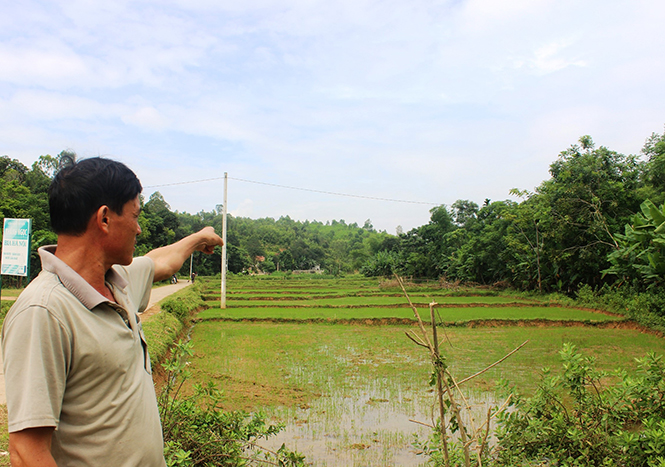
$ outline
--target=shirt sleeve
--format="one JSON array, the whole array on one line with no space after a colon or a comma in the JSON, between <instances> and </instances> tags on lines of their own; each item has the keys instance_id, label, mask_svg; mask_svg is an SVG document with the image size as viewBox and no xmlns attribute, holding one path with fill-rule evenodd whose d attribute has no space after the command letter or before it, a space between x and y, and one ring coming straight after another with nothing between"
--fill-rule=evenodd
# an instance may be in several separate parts
<instances>
[{"instance_id":1,"label":"shirt sleeve","mask_svg":"<svg viewBox=\"0 0 665 467\"><path fill-rule=\"evenodd\" d=\"M27 428L44 427L58 427L68 370L71 359L71 338L59 321L45 307L33 305L18 311L9 320L4 323L2 345L9 426L9 432L16 432Z\"/></svg>"},{"instance_id":2,"label":"shirt sleeve","mask_svg":"<svg viewBox=\"0 0 665 467\"><path fill-rule=\"evenodd\" d=\"M154 278L154 262L149 257L136 257L129 266L115 266L117 272L123 276L129 283L126 291L131 301L137 308L137 312L144 312L148 305Z\"/></svg>"}]
</instances>

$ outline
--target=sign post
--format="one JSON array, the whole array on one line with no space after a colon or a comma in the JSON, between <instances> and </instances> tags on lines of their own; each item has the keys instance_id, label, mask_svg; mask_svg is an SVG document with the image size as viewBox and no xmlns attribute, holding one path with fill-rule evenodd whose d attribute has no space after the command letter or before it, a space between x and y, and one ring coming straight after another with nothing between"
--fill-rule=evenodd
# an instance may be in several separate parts
<instances>
[{"instance_id":1,"label":"sign post","mask_svg":"<svg viewBox=\"0 0 665 467\"><path fill-rule=\"evenodd\" d=\"M2 246L0 262L0 282L1 280L1 275L11 275L25 277L29 277L30 270L31 235L32 223L32 219L16 219L4 218L4 224Z\"/></svg>"}]
</instances>

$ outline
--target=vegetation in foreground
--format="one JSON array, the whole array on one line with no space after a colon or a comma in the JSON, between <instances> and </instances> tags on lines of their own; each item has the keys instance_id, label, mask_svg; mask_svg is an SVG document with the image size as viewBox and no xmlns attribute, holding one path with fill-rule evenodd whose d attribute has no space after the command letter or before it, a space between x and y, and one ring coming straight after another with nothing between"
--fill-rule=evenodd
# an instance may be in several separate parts
<instances>
[{"instance_id":1,"label":"vegetation in foreground","mask_svg":"<svg viewBox=\"0 0 665 467\"><path fill-rule=\"evenodd\" d=\"M197 455L218 455L205 450L222 432L201 439L198 428L204 419L234 429L227 439L238 436L240 440L234 447L221 447L219 452L234 451L238 463L210 465L243 465L244 457L274 455L267 452L248 452L247 440L274 434L279 427L250 412L263 405L293 403L305 406L333 384L349 388L360 381L383 381L404 377L400 387L422 384L428 379L427 361L417 358L418 351L402 334L412 326L390 326L302 325L296 324L207 322L198 324L194 332L197 350L190 360L193 381L184 384L182 394L171 402L175 414L170 431L195 441L169 440L166 451L170 465L198 465L190 460ZM642 357L651 349L663 353L662 339L652 335L617 329L569 328L463 328L447 329L445 349L451 369L466 375L479 371L525 339L531 339L531 343L500 366L490 370L472 384L478 390L496 390L499 380L508 376L528 396L516 398L514 407L521 416L504 437L506 443L515 443L496 458L484 459L484 465L499 461L506 465L540 465L548 458L552 465L597 465L568 448L567 460L553 463L560 454L548 452L547 443L557 442L584 445L586 438L558 439L565 434L560 429L536 448L514 444L522 438L513 435L529 429L536 434L543 425L550 427L558 402L569 408L569 418L582 410L570 405L573 398L565 381L566 367L557 372L558 351L564 342L573 342L586 353L594 356L597 370L582 357L571 357L596 386L580 383L585 388L606 388L609 393L634 394L642 386L648 394L661 395L663 368L657 356L647 356L649 370L645 373L633 359ZM644 415L640 421L625 422L605 437L613 444L621 437L625 460L631 451L634 459L645 458L652 463L614 464L653 466L663 428ZM154 316L144 322L147 329L154 320L173 317L187 328L180 320L202 305L201 299L180 300L191 305L184 313L179 304L167 308L170 312ZM174 334L158 331L148 337L152 351L156 341L173 342ZM242 280L247 289L263 288L270 278ZM302 279L289 282L308 285L314 282L325 289L326 279ZM208 294L205 279L188 290L186 296L201 287L198 293ZM276 454L285 456L288 462L299 462L299 456L285 449ZM224 388L222 394L207 387L211 376ZM542 365L553 368L538 384L537 374ZM538 412L545 397L551 397L554 405ZM436 463L436 447L430 444L425 451L431 454L431 462ZM595 393L601 402L610 400L603 390ZM354 282L355 278L335 279L337 285ZM272 365L265 367L266 348L270 350ZM585 417L586 423L597 422L594 411ZM202 442L200 453L195 453L198 448L188 442ZM178 369L177 363L167 363L166 368ZM612 373L615 368L622 368L622 374ZM251 411L234 412L233 407ZM464 314L468 309L463 307L456 310ZM381 398L371 404L385 404ZM606 428L607 413L601 425ZM202 383L197 390L192 383ZM477 294L487 296L486 289Z\"/></svg>"},{"instance_id":2,"label":"vegetation in foreground","mask_svg":"<svg viewBox=\"0 0 665 467\"><path fill-rule=\"evenodd\" d=\"M525 398L518 395L511 398L513 410L499 413L499 425L496 464L505 466L550 464L564 466L590 466L665 467L665 365L661 356L651 353L638 360L638 373L630 376L624 371L614 371L619 382L607 385L608 372L598 371L593 358L583 356L574 345L567 343L560 352L562 371L557 376L545 369L533 397Z\"/></svg>"},{"instance_id":3,"label":"vegetation in foreground","mask_svg":"<svg viewBox=\"0 0 665 467\"><path fill-rule=\"evenodd\" d=\"M215 383L195 384L187 387L194 389L188 393L180 392L189 380L188 360L193 354L191 342L175 341L190 330L192 315L205 306L201 294L200 281L159 302L162 312L144 319L143 327L151 352L151 362L159 375L158 402L165 444L164 451L168 467L201 466L211 466L279 465L296 467L303 465L303 457L284 446L275 451L261 449L257 443L261 440L272 437L283 428L279 425L269 424L261 413L250 413L239 410L223 411L220 404L220 392Z\"/></svg>"}]
</instances>

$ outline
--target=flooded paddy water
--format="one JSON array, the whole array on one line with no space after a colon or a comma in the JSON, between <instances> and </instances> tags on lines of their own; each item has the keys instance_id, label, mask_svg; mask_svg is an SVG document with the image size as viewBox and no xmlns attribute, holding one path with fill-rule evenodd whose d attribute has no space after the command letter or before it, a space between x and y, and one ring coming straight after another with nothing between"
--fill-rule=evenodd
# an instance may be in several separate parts
<instances>
[{"instance_id":1,"label":"flooded paddy water","mask_svg":"<svg viewBox=\"0 0 665 467\"><path fill-rule=\"evenodd\" d=\"M275 450L284 443L290 449L305 455L309 466L422 466L427 460L413 444L417 437L423 443L433 433L429 427L438 416L434 390L427 384L432 370L428 353L407 339L404 333L410 326L367 326L216 322L198 322L192 335L195 345L195 354L191 366L196 375L211 377L219 383L227 398L226 408L265 412L271 421L284 424L286 428L275 437L261 441L260 445ZM493 394L465 385L463 389L479 426L490 404L495 405ZM465 365L461 372L464 377L478 370L477 364Z\"/></svg>"},{"instance_id":2,"label":"flooded paddy water","mask_svg":"<svg viewBox=\"0 0 665 467\"><path fill-rule=\"evenodd\" d=\"M427 459L414 444L415 440L426 441L433 431L423 424L433 425L435 396L431 390L421 389L386 388L385 384L369 384L364 387L341 392L335 390L301 407L279 407L268 411L270 416L285 423L285 429L264 446L277 450L282 443L306 456L307 464L318 467L347 466L416 466L425 465ZM490 406L496 406L493 395L486 393L473 395L469 400L471 408L469 412L480 423Z\"/></svg>"}]
</instances>

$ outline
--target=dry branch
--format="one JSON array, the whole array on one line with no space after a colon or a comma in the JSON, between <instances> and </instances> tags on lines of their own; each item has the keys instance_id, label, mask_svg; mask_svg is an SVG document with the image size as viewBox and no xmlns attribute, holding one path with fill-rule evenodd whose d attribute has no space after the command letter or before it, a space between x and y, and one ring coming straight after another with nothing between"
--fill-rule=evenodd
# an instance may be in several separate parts
<instances>
[{"instance_id":1,"label":"dry branch","mask_svg":"<svg viewBox=\"0 0 665 467\"><path fill-rule=\"evenodd\" d=\"M499 364L515 353L519 350L530 341L526 339L526 341L512 351L496 362L482 370L458 382L458 386L480 375Z\"/></svg>"},{"instance_id":2,"label":"dry branch","mask_svg":"<svg viewBox=\"0 0 665 467\"><path fill-rule=\"evenodd\" d=\"M467 410L471 408L468 401L461 390L460 385L480 375L499 364L526 345L528 340L496 362L481 371L458 382L454 378L441 359L439 348L440 344L437 333L437 322L435 314L435 308L438 304L434 301L429 304L432 330L432 336L431 340L418 310L409 297L401 277L394 274L415 316L422 334L422 339L410 330L405 333L408 338L416 344L429 350L436 379L437 395L439 410L441 443L445 466L450 467L448 437L445 419L446 411L444 395L447 399L447 403L457 424L464 456L464 466L471 467L470 447L475 442L474 449L476 453L478 467L482 467L482 459L483 453L486 449L491 427L491 420L498 413L504 410L511 397L507 399L498 411L492 414L492 407L488 409L487 416L484 422L476 429L473 417L470 417L471 431L468 431L462 419L460 406L452 389L456 389ZM415 420L409 421L435 429L435 426L426 424ZM446 339L452 347L452 343L443 329L444 334Z\"/></svg>"}]
</instances>

